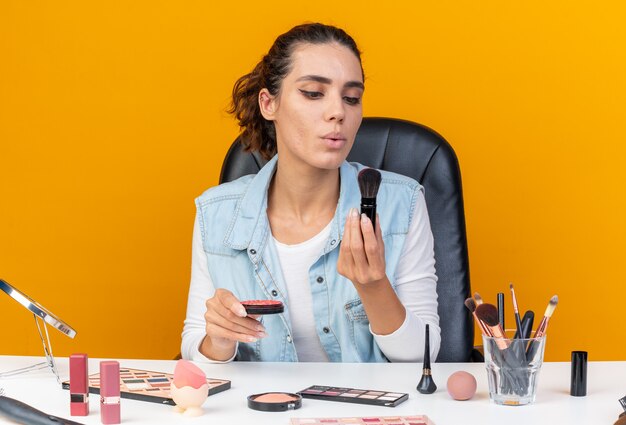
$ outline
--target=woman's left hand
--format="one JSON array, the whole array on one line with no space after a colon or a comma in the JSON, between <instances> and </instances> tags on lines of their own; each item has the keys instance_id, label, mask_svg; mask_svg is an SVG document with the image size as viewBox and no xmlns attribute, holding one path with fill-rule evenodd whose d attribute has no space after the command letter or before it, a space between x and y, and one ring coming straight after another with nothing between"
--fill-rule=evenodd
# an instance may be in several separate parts
<instances>
[{"instance_id":1,"label":"woman's left hand","mask_svg":"<svg viewBox=\"0 0 626 425\"><path fill-rule=\"evenodd\" d=\"M359 215L358 211L352 208L347 218L344 229L344 235L341 243L337 265L338 273L349 279L356 285L365 285L379 282L386 278L384 245L378 216L376 222L376 232L374 232L371 220L364 214Z\"/></svg>"}]
</instances>

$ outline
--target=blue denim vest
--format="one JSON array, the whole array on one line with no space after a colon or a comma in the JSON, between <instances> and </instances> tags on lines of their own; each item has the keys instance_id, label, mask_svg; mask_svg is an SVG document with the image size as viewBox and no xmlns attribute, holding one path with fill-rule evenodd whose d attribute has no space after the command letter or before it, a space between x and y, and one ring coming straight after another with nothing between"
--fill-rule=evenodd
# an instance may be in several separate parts
<instances>
[{"instance_id":1,"label":"blue denim vest","mask_svg":"<svg viewBox=\"0 0 626 425\"><path fill-rule=\"evenodd\" d=\"M211 188L196 199L203 245L207 257L210 276L215 287L228 289L240 300L265 299L281 300L285 305L285 313L263 316L262 321L269 335L253 343L239 343L237 360L260 361L299 361L291 336L290 311L287 296L288 286L284 280L275 246L271 241L271 231L266 213L268 186L275 171L277 160L277 155L255 175L244 176L234 181ZM338 204L331 226L330 235L320 256L308 271L317 333L330 361L337 362L387 362L369 330L369 322L361 301L352 283L337 273L336 266L346 218L351 208L359 208L361 198L357 180L358 172L365 167L361 164L344 162L340 168L340 194ZM422 188L414 179L381 170L382 180L376 201L385 247L386 273L392 283L419 192Z\"/></svg>"}]
</instances>

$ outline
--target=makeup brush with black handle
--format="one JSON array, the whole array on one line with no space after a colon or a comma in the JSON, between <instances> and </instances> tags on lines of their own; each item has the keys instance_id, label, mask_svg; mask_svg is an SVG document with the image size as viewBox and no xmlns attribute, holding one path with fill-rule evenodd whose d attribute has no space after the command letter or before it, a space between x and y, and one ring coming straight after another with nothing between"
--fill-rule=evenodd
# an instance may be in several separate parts
<instances>
[{"instance_id":1,"label":"makeup brush with black handle","mask_svg":"<svg viewBox=\"0 0 626 425\"><path fill-rule=\"evenodd\" d=\"M558 303L558 296L554 295L550 300L547 307L543 317L535 333L535 338L543 337L546 334L549 321ZM528 361L532 361L537 351L537 344L534 339L529 342L526 354Z\"/></svg>"},{"instance_id":2,"label":"makeup brush with black handle","mask_svg":"<svg viewBox=\"0 0 626 425\"><path fill-rule=\"evenodd\" d=\"M436 391L437 387L432 377L432 374L430 360L430 354L429 331L429 324L426 324L425 329L425 347L423 367L423 374L416 388L420 393L425 394L431 394Z\"/></svg>"},{"instance_id":3,"label":"makeup brush with black handle","mask_svg":"<svg viewBox=\"0 0 626 425\"><path fill-rule=\"evenodd\" d=\"M525 339L529 339L531 334L534 321L534 312L530 310L526 311L522 319L521 324L522 331L521 336L516 332L514 339L520 338Z\"/></svg>"},{"instance_id":4,"label":"makeup brush with black handle","mask_svg":"<svg viewBox=\"0 0 626 425\"><path fill-rule=\"evenodd\" d=\"M28 425L82 425L80 423L51 415L50 415L38 410L27 404L6 396L0 395L0 416L4 416L18 423Z\"/></svg>"},{"instance_id":5,"label":"makeup brush with black handle","mask_svg":"<svg viewBox=\"0 0 626 425\"><path fill-rule=\"evenodd\" d=\"M499 293L498 292L497 297L498 320L503 330L506 330L505 324L505 320L504 299L504 293Z\"/></svg>"},{"instance_id":6,"label":"makeup brush with black handle","mask_svg":"<svg viewBox=\"0 0 626 425\"><path fill-rule=\"evenodd\" d=\"M374 232L376 232L376 199L382 178L380 173L378 170L370 168L365 168L358 173L358 182L361 194L361 213L366 215L371 221L373 226Z\"/></svg>"}]
</instances>

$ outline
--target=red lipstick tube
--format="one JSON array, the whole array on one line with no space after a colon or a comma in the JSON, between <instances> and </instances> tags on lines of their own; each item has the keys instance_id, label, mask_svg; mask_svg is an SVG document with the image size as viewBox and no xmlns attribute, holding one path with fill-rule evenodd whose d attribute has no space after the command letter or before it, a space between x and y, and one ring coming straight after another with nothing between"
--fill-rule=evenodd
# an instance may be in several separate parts
<instances>
[{"instance_id":1,"label":"red lipstick tube","mask_svg":"<svg viewBox=\"0 0 626 425\"><path fill-rule=\"evenodd\" d=\"M118 361L104 361L100 363L100 387L101 403L100 407L101 415L101 422L104 424L121 424L120 409L120 369Z\"/></svg>"},{"instance_id":2,"label":"red lipstick tube","mask_svg":"<svg viewBox=\"0 0 626 425\"><path fill-rule=\"evenodd\" d=\"M70 412L71 416L87 416L89 412L88 375L88 358L86 354L72 354L69 361L70 365Z\"/></svg>"}]
</instances>

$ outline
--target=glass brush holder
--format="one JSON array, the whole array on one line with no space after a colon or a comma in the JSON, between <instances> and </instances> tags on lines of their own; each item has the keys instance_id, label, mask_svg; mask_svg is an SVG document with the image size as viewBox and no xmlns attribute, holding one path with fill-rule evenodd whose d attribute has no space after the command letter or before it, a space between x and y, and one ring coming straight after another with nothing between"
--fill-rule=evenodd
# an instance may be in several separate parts
<instances>
[{"instance_id":1,"label":"glass brush holder","mask_svg":"<svg viewBox=\"0 0 626 425\"><path fill-rule=\"evenodd\" d=\"M546 340L546 336L536 337L524 339L504 338L491 337L483 335L483 345L486 369L488 376L488 382L490 399L497 404L518 406L533 403L535 398L539 374L543 362Z\"/></svg>"}]
</instances>

